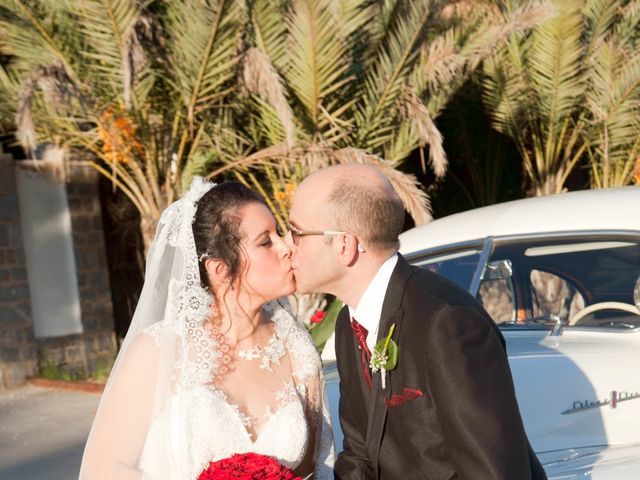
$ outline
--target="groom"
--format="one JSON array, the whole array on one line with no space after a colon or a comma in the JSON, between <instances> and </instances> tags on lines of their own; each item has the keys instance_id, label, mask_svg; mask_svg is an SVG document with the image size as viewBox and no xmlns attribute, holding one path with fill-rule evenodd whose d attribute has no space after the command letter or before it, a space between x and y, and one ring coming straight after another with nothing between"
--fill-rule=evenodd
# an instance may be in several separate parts
<instances>
[{"instance_id":1,"label":"groom","mask_svg":"<svg viewBox=\"0 0 640 480\"><path fill-rule=\"evenodd\" d=\"M307 177L296 190L290 214L290 229L286 238L292 249L292 262L299 292L323 292L333 294L345 302L336 324L336 348L340 381L340 417L345 443L335 465L335 478L340 479L380 479L384 480L437 479L546 479L546 475L529 445L519 412L502 335L476 301L463 290L435 274L409 265L397 252L404 216L402 202L385 177L374 167L356 164L329 167ZM379 340L387 338L390 333L398 352L397 364L386 373L384 389L380 372L370 369L370 354Z\"/></svg>"}]
</instances>

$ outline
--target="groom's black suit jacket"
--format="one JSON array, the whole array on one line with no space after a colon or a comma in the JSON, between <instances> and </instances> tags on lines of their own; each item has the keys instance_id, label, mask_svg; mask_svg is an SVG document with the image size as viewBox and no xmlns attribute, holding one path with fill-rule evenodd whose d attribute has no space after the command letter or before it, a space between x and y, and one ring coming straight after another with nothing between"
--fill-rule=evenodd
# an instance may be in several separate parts
<instances>
[{"instance_id":1,"label":"groom's black suit jacket","mask_svg":"<svg viewBox=\"0 0 640 480\"><path fill-rule=\"evenodd\" d=\"M467 292L436 274L411 266L400 256L391 277L384 301L377 340L385 338L392 324L396 325L393 337L398 345L399 356L397 367L388 373L386 389L382 390L379 372L373 374L373 385L370 392L363 379L361 355L351 330L348 307L341 310L336 327L336 348L340 381L340 417L344 438L344 448L335 465L335 479L429 480L460 479L479 480L506 479L519 480L547 478L526 437L517 404L503 337L487 314Z\"/></svg>"}]
</instances>

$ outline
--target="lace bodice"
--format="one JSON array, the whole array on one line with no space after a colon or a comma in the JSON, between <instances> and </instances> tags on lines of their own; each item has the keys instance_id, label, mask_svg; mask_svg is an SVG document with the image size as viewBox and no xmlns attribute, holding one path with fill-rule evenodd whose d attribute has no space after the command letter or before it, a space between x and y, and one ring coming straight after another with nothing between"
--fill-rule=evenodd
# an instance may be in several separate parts
<instances>
[{"instance_id":1,"label":"lace bodice","mask_svg":"<svg viewBox=\"0 0 640 480\"><path fill-rule=\"evenodd\" d=\"M269 313L273 326L273 335L265 345L238 352L238 368L245 368L240 373L240 378L250 378L248 374L264 375L254 386L248 383L228 386L231 396L212 379L220 367L227 365L223 359L226 353L217 351L220 345L211 339L204 325L189 325L191 355L186 356L189 360L181 366L187 372L177 372L177 378L184 379L187 383L176 383L167 403L153 421L148 433L140 463L140 469L151 479L178 478L195 478L209 463L238 453L253 452L271 456L292 469L301 463L311 443L310 435L329 426L328 415L323 415L322 393L320 388L321 361L307 333L285 309L277 308ZM251 412L249 408L234 401L236 395L232 387L260 393L260 384L274 378L277 388L265 399L262 411ZM173 472L169 475L165 465L157 465L151 459L174 456L176 438L188 439L189 444L184 458L171 463ZM331 433L318 436L314 440L315 449L323 448L332 453ZM147 331L159 345L169 338L157 323ZM314 478L332 478L330 468L321 460L317 465ZM319 427L312 430L309 424L311 419Z\"/></svg>"},{"instance_id":2,"label":"lace bodice","mask_svg":"<svg viewBox=\"0 0 640 480\"><path fill-rule=\"evenodd\" d=\"M307 447L309 431L301 402L297 399L283 404L268 420L261 428L255 442L247 430L247 420L236 405L229 404L222 393L204 386L194 388L188 393L172 398L167 410L168 415L160 415L150 429L140 465L142 471L152 479L172 478L181 478L177 473L181 470L176 468L176 475L169 476L165 465L157 465L147 459L146 451L154 451L154 457L159 449L165 450L168 459L171 455L171 438L181 436L168 421L173 415L181 415L185 410L189 412L185 433L190 442L189 455L187 459L188 478L195 479L210 461L214 461L231 456L235 453L253 452L268 455L276 458L285 465L294 468L301 462ZM159 443L167 439L164 446Z\"/></svg>"}]
</instances>

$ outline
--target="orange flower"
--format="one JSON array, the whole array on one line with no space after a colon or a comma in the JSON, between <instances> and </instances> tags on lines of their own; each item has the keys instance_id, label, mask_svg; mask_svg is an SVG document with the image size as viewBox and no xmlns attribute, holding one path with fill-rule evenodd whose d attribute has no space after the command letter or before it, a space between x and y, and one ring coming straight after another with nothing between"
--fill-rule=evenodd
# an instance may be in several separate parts
<instances>
[{"instance_id":1,"label":"orange flower","mask_svg":"<svg viewBox=\"0 0 640 480\"><path fill-rule=\"evenodd\" d=\"M291 183L287 183L282 191L281 190L274 192L274 196L277 202L281 205L287 210L290 208L296 186L295 184Z\"/></svg>"},{"instance_id":2,"label":"orange flower","mask_svg":"<svg viewBox=\"0 0 640 480\"><path fill-rule=\"evenodd\" d=\"M111 106L103 112L98 122L98 135L102 142L102 148L103 156L107 162L124 163L143 153L143 146L137 139L135 135L137 128L127 114L120 109L116 109Z\"/></svg>"}]
</instances>

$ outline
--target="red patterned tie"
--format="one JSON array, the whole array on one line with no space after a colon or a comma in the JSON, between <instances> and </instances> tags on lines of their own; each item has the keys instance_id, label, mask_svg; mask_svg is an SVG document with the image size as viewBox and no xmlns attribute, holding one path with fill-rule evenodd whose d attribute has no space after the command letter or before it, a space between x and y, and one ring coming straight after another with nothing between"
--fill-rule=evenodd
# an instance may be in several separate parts
<instances>
[{"instance_id":1,"label":"red patterned tie","mask_svg":"<svg viewBox=\"0 0 640 480\"><path fill-rule=\"evenodd\" d=\"M369 362L371 357L371 353L366 341L368 330L356 321L356 320L352 318L351 326L355 337L358 342L361 352L363 374L369 390L372 386L372 380L369 368Z\"/></svg>"}]
</instances>

